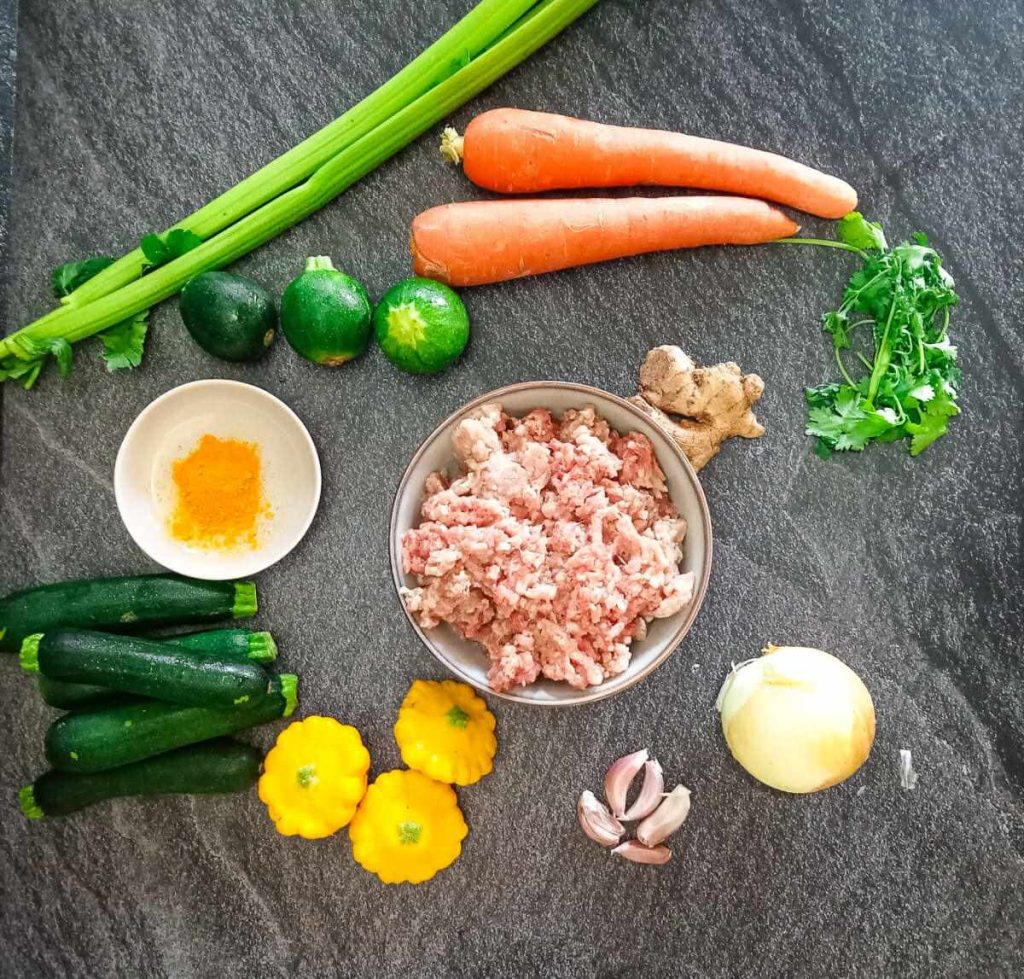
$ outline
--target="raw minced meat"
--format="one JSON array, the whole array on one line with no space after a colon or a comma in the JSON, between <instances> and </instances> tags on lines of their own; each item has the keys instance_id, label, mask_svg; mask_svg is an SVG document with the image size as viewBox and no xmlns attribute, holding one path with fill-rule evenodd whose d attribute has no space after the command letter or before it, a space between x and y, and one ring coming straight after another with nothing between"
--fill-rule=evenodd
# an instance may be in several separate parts
<instances>
[{"instance_id":1,"label":"raw minced meat","mask_svg":"<svg viewBox=\"0 0 1024 979\"><path fill-rule=\"evenodd\" d=\"M481 643L490 657L489 683L496 692L527 684L542 676L584 689L626 670L632 639L644 637L651 619L670 616L692 602L694 575L679 571L686 525L667 496L665 480L650 442L642 433L618 434L591 407L566 412L560 421L542 408L516 419L491 402L458 424L452 438L460 475L432 474L425 483L420 525L406 532L402 542L404 568L420 585L402 592L408 608L426 630L447 622L464 637Z\"/></svg>"}]
</instances>

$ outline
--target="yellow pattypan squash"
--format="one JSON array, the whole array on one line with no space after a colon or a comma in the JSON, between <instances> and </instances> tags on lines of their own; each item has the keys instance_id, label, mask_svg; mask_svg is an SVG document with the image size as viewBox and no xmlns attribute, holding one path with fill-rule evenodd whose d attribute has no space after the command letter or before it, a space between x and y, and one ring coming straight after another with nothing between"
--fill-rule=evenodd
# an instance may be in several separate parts
<instances>
[{"instance_id":1,"label":"yellow pattypan squash","mask_svg":"<svg viewBox=\"0 0 1024 979\"><path fill-rule=\"evenodd\" d=\"M366 791L370 757L357 730L330 717L313 716L294 722L282 732L264 761L264 772L258 782L258 797L265 803L279 833L313 839L329 836L348 824Z\"/></svg>"},{"instance_id":2,"label":"yellow pattypan squash","mask_svg":"<svg viewBox=\"0 0 1024 979\"><path fill-rule=\"evenodd\" d=\"M497 742L494 731L496 722L484 701L466 684L450 680L440 681L415 680L400 709L394 733L406 765L439 781L461 785L473 784L492 771Z\"/></svg>"},{"instance_id":3,"label":"yellow pattypan squash","mask_svg":"<svg viewBox=\"0 0 1024 979\"><path fill-rule=\"evenodd\" d=\"M453 789L416 771L394 770L382 774L370 785L349 827L354 859L365 869L377 875L383 883L418 883L428 880L457 859L468 830Z\"/></svg>"}]
</instances>

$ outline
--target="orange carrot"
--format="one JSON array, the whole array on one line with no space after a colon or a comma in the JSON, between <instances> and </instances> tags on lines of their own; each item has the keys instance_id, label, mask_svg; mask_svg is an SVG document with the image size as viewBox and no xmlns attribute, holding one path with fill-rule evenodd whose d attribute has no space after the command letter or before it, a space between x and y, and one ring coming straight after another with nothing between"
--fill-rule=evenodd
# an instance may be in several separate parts
<instances>
[{"instance_id":1,"label":"orange carrot","mask_svg":"<svg viewBox=\"0 0 1024 979\"><path fill-rule=\"evenodd\" d=\"M434 207L418 215L412 223L411 248L415 273L455 286L480 285L648 252L715 244L755 244L789 236L799 229L789 217L764 202L738 197L691 196L652 198L501 200L463 202Z\"/></svg>"},{"instance_id":2,"label":"orange carrot","mask_svg":"<svg viewBox=\"0 0 1024 979\"><path fill-rule=\"evenodd\" d=\"M722 191L771 200L821 217L837 219L857 207L857 192L846 182L776 154L723 142L667 131L613 126L547 113L503 107L483 113L472 120L462 137L447 129L442 140L442 152L451 160L462 158L466 175L478 186L501 193L529 193L557 189L651 185L683 187Z\"/></svg>"}]
</instances>

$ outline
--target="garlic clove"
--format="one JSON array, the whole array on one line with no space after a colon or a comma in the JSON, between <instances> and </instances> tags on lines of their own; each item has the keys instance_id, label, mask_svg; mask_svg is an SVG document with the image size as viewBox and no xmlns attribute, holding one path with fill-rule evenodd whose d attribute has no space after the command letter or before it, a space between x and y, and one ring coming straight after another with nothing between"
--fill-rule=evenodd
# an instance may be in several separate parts
<instances>
[{"instance_id":1,"label":"garlic clove","mask_svg":"<svg viewBox=\"0 0 1024 979\"><path fill-rule=\"evenodd\" d=\"M605 777L605 795L613 815L617 818L623 817L626 807L627 796L633 780L647 761L649 756L647 748L619 758L614 762L608 770Z\"/></svg>"},{"instance_id":2,"label":"garlic clove","mask_svg":"<svg viewBox=\"0 0 1024 979\"><path fill-rule=\"evenodd\" d=\"M620 819L627 821L642 819L651 814L658 806L663 796L664 790L664 780L662 767L657 760L648 760L644 766L645 773L640 792L635 801L623 815Z\"/></svg>"},{"instance_id":3,"label":"garlic clove","mask_svg":"<svg viewBox=\"0 0 1024 979\"><path fill-rule=\"evenodd\" d=\"M638 826L636 833L638 839L644 846L653 847L660 843L679 828L688 816L690 809L690 792L684 785L677 785L664 799L660 806Z\"/></svg>"},{"instance_id":4,"label":"garlic clove","mask_svg":"<svg viewBox=\"0 0 1024 979\"><path fill-rule=\"evenodd\" d=\"M666 847L662 845L647 847L635 840L628 840L614 848L611 852L625 859L638 864L659 865L668 862L671 858L671 851Z\"/></svg>"},{"instance_id":5,"label":"garlic clove","mask_svg":"<svg viewBox=\"0 0 1024 979\"><path fill-rule=\"evenodd\" d=\"M603 846L612 847L619 843L625 831L624 827L611 814L606 806L597 799L591 791L587 790L580 795L577 806L577 816L582 829L588 837Z\"/></svg>"}]
</instances>

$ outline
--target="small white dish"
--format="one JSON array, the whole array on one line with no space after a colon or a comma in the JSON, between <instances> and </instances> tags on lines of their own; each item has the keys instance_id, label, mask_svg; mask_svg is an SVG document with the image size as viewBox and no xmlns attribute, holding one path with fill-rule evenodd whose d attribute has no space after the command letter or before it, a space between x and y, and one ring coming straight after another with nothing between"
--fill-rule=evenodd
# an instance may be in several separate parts
<instances>
[{"instance_id":1,"label":"small white dish","mask_svg":"<svg viewBox=\"0 0 1024 979\"><path fill-rule=\"evenodd\" d=\"M443 421L425 440L414 455L399 485L392 513L390 532L390 550L393 578L397 589L417 587L417 580L403 570L400 541L407 530L419 523L424 483L430 472L453 470L454 454L451 441L454 428L463 418L488 402L498 402L513 416L521 416L536 408L547 408L559 417L569 408L581 409L590 405L618 432L638 431L649 437L665 476L670 497L688 526L681 569L694 574L695 584L693 601L671 617L652 621L645 639L634 641L628 669L596 686L582 689L544 679L502 694L492 690L487 681L489 659L483 647L460 636L448 625L425 631L398 596L408 619L424 644L448 670L480 691L515 702L546 706L574 706L601 700L629 688L663 663L682 641L695 620L705 596L711 569L712 531L707 502L696 474L677 445L638 408L616 395L582 384L545 381L514 384L478 397Z\"/></svg>"},{"instance_id":2,"label":"small white dish","mask_svg":"<svg viewBox=\"0 0 1024 979\"><path fill-rule=\"evenodd\" d=\"M171 389L148 405L131 424L117 454L114 475L115 498L122 519L133 540L149 557L170 570L193 578L220 580L252 576L280 560L299 543L313 520L321 494L321 469L318 454L309 433L297 415L279 399L260 388L230 379L199 380ZM264 496L270 513L260 524L257 545L220 550L194 546L175 539L169 531L169 520L176 502L171 468L173 462L189 454L204 434L254 443L259 446Z\"/></svg>"}]
</instances>

